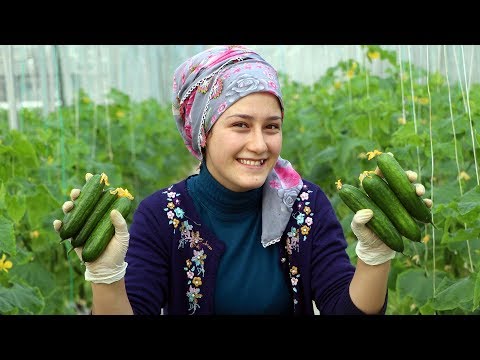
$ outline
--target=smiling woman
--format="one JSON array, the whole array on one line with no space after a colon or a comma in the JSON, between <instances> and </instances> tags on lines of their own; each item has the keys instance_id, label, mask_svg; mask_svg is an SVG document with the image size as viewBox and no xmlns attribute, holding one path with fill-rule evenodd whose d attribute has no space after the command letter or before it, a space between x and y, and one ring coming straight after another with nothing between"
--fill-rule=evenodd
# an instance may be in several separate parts
<instances>
[{"instance_id":1,"label":"smiling woman","mask_svg":"<svg viewBox=\"0 0 480 360\"><path fill-rule=\"evenodd\" d=\"M358 238L358 262L355 268L346 252L347 243L330 201L319 186L303 178L286 159L281 158L284 105L276 70L257 53L243 46L216 46L189 58L176 69L173 82L173 115L186 147L201 163L199 173L155 192L142 200L136 210L129 230L121 214L113 212L111 218L116 230L105 252L95 262L86 262L85 279L92 282L93 314L214 314L218 315L315 314L317 310L322 314L385 314L390 261L396 254L365 225L371 218L370 212L360 211L353 217L352 229Z\"/></svg>"},{"instance_id":2,"label":"smiling woman","mask_svg":"<svg viewBox=\"0 0 480 360\"><path fill-rule=\"evenodd\" d=\"M243 192L261 187L278 159L282 145L282 134L281 130L282 112L278 99L275 95L260 92L254 93L239 100L226 110L220 117L207 138L206 145L206 162L211 175L222 185L232 191Z\"/></svg>"}]
</instances>

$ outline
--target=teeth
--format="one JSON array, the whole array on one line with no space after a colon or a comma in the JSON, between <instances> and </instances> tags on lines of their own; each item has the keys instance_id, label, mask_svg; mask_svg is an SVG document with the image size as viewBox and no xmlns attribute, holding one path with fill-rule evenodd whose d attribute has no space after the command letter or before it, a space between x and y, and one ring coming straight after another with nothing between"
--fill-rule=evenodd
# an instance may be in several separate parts
<instances>
[{"instance_id":1,"label":"teeth","mask_svg":"<svg viewBox=\"0 0 480 360\"><path fill-rule=\"evenodd\" d=\"M256 161L240 159L240 163L251 166L261 166L264 162L265 160Z\"/></svg>"}]
</instances>

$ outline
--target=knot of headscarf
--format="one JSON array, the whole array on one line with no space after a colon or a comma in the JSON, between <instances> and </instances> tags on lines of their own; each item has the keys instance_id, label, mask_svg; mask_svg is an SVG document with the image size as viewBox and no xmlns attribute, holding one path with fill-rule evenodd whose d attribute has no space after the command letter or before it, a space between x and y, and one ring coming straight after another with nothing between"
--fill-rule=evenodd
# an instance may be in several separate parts
<instances>
[{"instance_id":1,"label":"knot of headscarf","mask_svg":"<svg viewBox=\"0 0 480 360\"><path fill-rule=\"evenodd\" d=\"M188 150L199 160L203 159L202 149L206 143L207 134L223 112L238 100L246 95L257 92L269 92L275 95L279 100L283 116L284 105L276 70L258 54L252 50L242 46L217 46L208 49L188 59L177 68L174 74L172 111L179 131ZM280 240L292 212L292 205L303 186L302 179L288 161L279 157L276 164L268 176L263 189L262 208L262 243L265 247Z\"/></svg>"}]
</instances>

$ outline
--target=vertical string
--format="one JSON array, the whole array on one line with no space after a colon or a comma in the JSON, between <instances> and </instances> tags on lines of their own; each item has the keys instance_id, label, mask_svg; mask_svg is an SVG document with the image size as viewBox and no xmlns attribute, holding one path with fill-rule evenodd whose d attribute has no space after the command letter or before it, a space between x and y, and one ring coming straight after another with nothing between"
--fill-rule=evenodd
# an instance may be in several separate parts
<instances>
[{"instance_id":1,"label":"vertical string","mask_svg":"<svg viewBox=\"0 0 480 360\"><path fill-rule=\"evenodd\" d=\"M430 143L431 165L431 177L430 175L431 192L430 196L432 201L434 200L434 187L433 183L434 179L434 159L433 144L432 121L432 102L429 82L430 70L429 51L429 47L427 44L426 51L426 62L427 60L426 69L427 73L426 80L428 97L429 109L429 131ZM432 225L432 263L433 268L432 272L433 292L433 299L436 295L436 284L435 280L436 266L436 249L435 234L435 230Z\"/></svg>"},{"instance_id":2,"label":"vertical string","mask_svg":"<svg viewBox=\"0 0 480 360\"><path fill-rule=\"evenodd\" d=\"M404 81L403 62L403 58L402 54L401 45L399 45L398 48L398 54L397 59L399 66L399 73L401 92L402 117L406 124L407 118L405 105L406 101L404 89ZM415 242L411 242L411 246L412 246L417 257L419 257L420 256Z\"/></svg>"},{"instance_id":3,"label":"vertical string","mask_svg":"<svg viewBox=\"0 0 480 360\"><path fill-rule=\"evenodd\" d=\"M103 84L105 111L105 116L107 136L107 148L109 160L113 162L113 154L111 136L111 121L109 111L108 87L108 81L107 77L110 73L109 62L107 59L106 64L106 73L103 77ZM99 49L97 62L102 65L102 52L100 47ZM103 71L103 65L102 68Z\"/></svg>"},{"instance_id":4,"label":"vertical string","mask_svg":"<svg viewBox=\"0 0 480 360\"><path fill-rule=\"evenodd\" d=\"M465 60L464 56L463 45L461 45L461 49L464 74L464 78L466 86L466 100L467 112L469 121L471 137L472 141L472 148L474 159L477 184L478 185L480 185L480 181L479 177L477 161L475 146L475 138L472 119L471 114L470 104L469 97L469 91L466 72L465 65Z\"/></svg>"},{"instance_id":5,"label":"vertical string","mask_svg":"<svg viewBox=\"0 0 480 360\"><path fill-rule=\"evenodd\" d=\"M65 134L64 123L62 113L62 104L59 100L59 104L57 107L57 115L59 123L60 133L60 143L61 165L61 175L62 193L66 192L66 186L65 145L65 139L64 141ZM54 70L55 88L56 90L55 99L58 100L60 99L60 95L59 91L61 87L60 80L59 70L56 48L54 45L52 48L53 52L53 56ZM69 294L70 304L74 305L74 278L73 267L69 257L67 254L67 259L69 270ZM67 242L64 242L66 251L68 252Z\"/></svg>"},{"instance_id":6,"label":"vertical string","mask_svg":"<svg viewBox=\"0 0 480 360\"><path fill-rule=\"evenodd\" d=\"M367 63L368 49L365 53L365 50L362 55L363 66L365 73L366 88L367 96L367 101L369 106L367 111L369 128L369 139L372 140L373 136L373 128L371 115L370 106L370 102L369 81L369 76L367 67Z\"/></svg>"},{"instance_id":7,"label":"vertical string","mask_svg":"<svg viewBox=\"0 0 480 360\"><path fill-rule=\"evenodd\" d=\"M403 63L402 58L403 58L401 50L401 45L399 45L398 48L398 60L400 72L399 73L400 78L401 94L402 116L405 121L406 121L406 116L405 101L404 86L403 82L404 78L403 71Z\"/></svg>"},{"instance_id":8,"label":"vertical string","mask_svg":"<svg viewBox=\"0 0 480 360\"><path fill-rule=\"evenodd\" d=\"M98 96L95 96L92 101L94 102L93 117L92 137L91 152L91 159L95 161L96 153L96 142L98 123ZM98 61L95 61L95 66L94 77L98 82L98 73L99 75L98 66ZM94 47L94 52L95 50L98 54L99 49L99 45L98 45ZM98 56L95 58L98 59ZM97 88L98 90L98 85Z\"/></svg>"},{"instance_id":9,"label":"vertical string","mask_svg":"<svg viewBox=\"0 0 480 360\"><path fill-rule=\"evenodd\" d=\"M27 59L26 45L24 45L23 48L23 53L24 57L21 61L21 67L20 84L19 109L18 113L19 123L19 129L20 131L24 131L24 117L22 113L22 109L27 102L25 86L25 67Z\"/></svg>"},{"instance_id":10,"label":"vertical string","mask_svg":"<svg viewBox=\"0 0 480 360\"><path fill-rule=\"evenodd\" d=\"M447 51L445 44L444 46L444 51L445 71L448 93L449 102L450 116L452 125L452 129L454 140L454 146L455 158L457 169L457 178L459 186L460 196L464 195L463 194L463 190L460 175L460 169L458 153L457 147L458 147L455 127L453 113L453 109L451 97L451 91L448 72ZM470 266L470 271L473 272L473 263L470 245L470 241L468 238L466 241L469 260ZM466 223L464 223L465 231L467 228Z\"/></svg>"},{"instance_id":11,"label":"vertical string","mask_svg":"<svg viewBox=\"0 0 480 360\"><path fill-rule=\"evenodd\" d=\"M411 56L410 45L408 45L407 48L409 65L410 79L411 90L412 106L412 110L414 123L414 127L415 135L418 135L416 117L415 100L413 82L412 65ZM417 144L416 148L417 158L417 165L418 181L421 182L421 169L419 151L419 147Z\"/></svg>"}]
</instances>

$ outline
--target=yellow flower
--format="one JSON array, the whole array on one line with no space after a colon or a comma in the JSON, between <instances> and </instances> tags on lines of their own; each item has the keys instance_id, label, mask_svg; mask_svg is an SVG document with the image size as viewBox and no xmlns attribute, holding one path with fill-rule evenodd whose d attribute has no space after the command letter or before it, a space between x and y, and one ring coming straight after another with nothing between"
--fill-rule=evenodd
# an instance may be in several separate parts
<instances>
[{"instance_id":1,"label":"yellow flower","mask_svg":"<svg viewBox=\"0 0 480 360\"><path fill-rule=\"evenodd\" d=\"M426 97L422 97L418 98L418 103L422 105L427 105L429 103L429 99Z\"/></svg>"},{"instance_id":2,"label":"yellow flower","mask_svg":"<svg viewBox=\"0 0 480 360\"><path fill-rule=\"evenodd\" d=\"M39 237L39 231L37 230L33 230L35 231L30 232L30 237L33 239L35 239Z\"/></svg>"},{"instance_id":3,"label":"yellow flower","mask_svg":"<svg viewBox=\"0 0 480 360\"><path fill-rule=\"evenodd\" d=\"M120 110L119 109L116 113L117 118L121 118L125 117L125 112Z\"/></svg>"},{"instance_id":4,"label":"yellow flower","mask_svg":"<svg viewBox=\"0 0 480 360\"><path fill-rule=\"evenodd\" d=\"M340 89L342 84L341 83L340 81L335 81L334 84L335 89Z\"/></svg>"},{"instance_id":5,"label":"yellow flower","mask_svg":"<svg viewBox=\"0 0 480 360\"><path fill-rule=\"evenodd\" d=\"M430 236L431 235L427 234L422 238L422 243L424 243L424 244L428 243L430 239Z\"/></svg>"},{"instance_id":6,"label":"yellow flower","mask_svg":"<svg viewBox=\"0 0 480 360\"><path fill-rule=\"evenodd\" d=\"M82 96L82 102L85 104L89 104L91 101L88 97L84 96L83 98Z\"/></svg>"},{"instance_id":7,"label":"yellow flower","mask_svg":"<svg viewBox=\"0 0 480 360\"><path fill-rule=\"evenodd\" d=\"M406 119L403 117L399 117L397 120L399 124L404 125L406 124Z\"/></svg>"},{"instance_id":8,"label":"yellow flower","mask_svg":"<svg viewBox=\"0 0 480 360\"><path fill-rule=\"evenodd\" d=\"M342 188L342 184L341 179L338 179L335 183L337 189L340 190Z\"/></svg>"},{"instance_id":9,"label":"yellow flower","mask_svg":"<svg viewBox=\"0 0 480 360\"><path fill-rule=\"evenodd\" d=\"M466 181L470 180L470 176L464 171L461 171L459 175L459 178Z\"/></svg>"},{"instance_id":10,"label":"yellow flower","mask_svg":"<svg viewBox=\"0 0 480 360\"><path fill-rule=\"evenodd\" d=\"M3 270L6 272L8 272L8 269L11 269L13 265L14 264L10 261L9 260L5 261L6 260L6 256L7 255L3 254L1 259L0 260L0 271Z\"/></svg>"},{"instance_id":11,"label":"yellow flower","mask_svg":"<svg viewBox=\"0 0 480 360\"><path fill-rule=\"evenodd\" d=\"M376 149L372 152L367 152L368 158L368 160L370 160L376 156L377 155L379 155L383 152L381 152Z\"/></svg>"},{"instance_id":12,"label":"yellow flower","mask_svg":"<svg viewBox=\"0 0 480 360\"><path fill-rule=\"evenodd\" d=\"M366 153L364 152L362 152L358 154L357 158L360 159L366 159L367 157Z\"/></svg>"},{"instance_id":13,"label":"yellow flower","mask_svg":"<svg viewBox=\"0 0 480 360\"><path fill-rule=\"evenodd\" d=\"M346 74L347 78L351 79L352 77L353 79L354 74L354 70L350 69L351 70L348 70Z\"/></svg>"},{"instance_id":14,"label":"yellow flower","mask_svg":"<svg viewBox=\"0 0 480 360\"><path fill-rule=\"evenodd\" d=\"M354 61L352 64L351 69L354 70L356 69L358 65L357 62Z\"/></svg>"},{"instance_id":15,"label":"yellow flower","mask_svg":"<svg viewBox=\"0 0 480 360\"><path fill-rule=\"evenodd\" d=\"M380 58L380 53L377 51L369 51L367 54L367 55L371 60L375 60Z\"/></svg>"}]
</instances>

